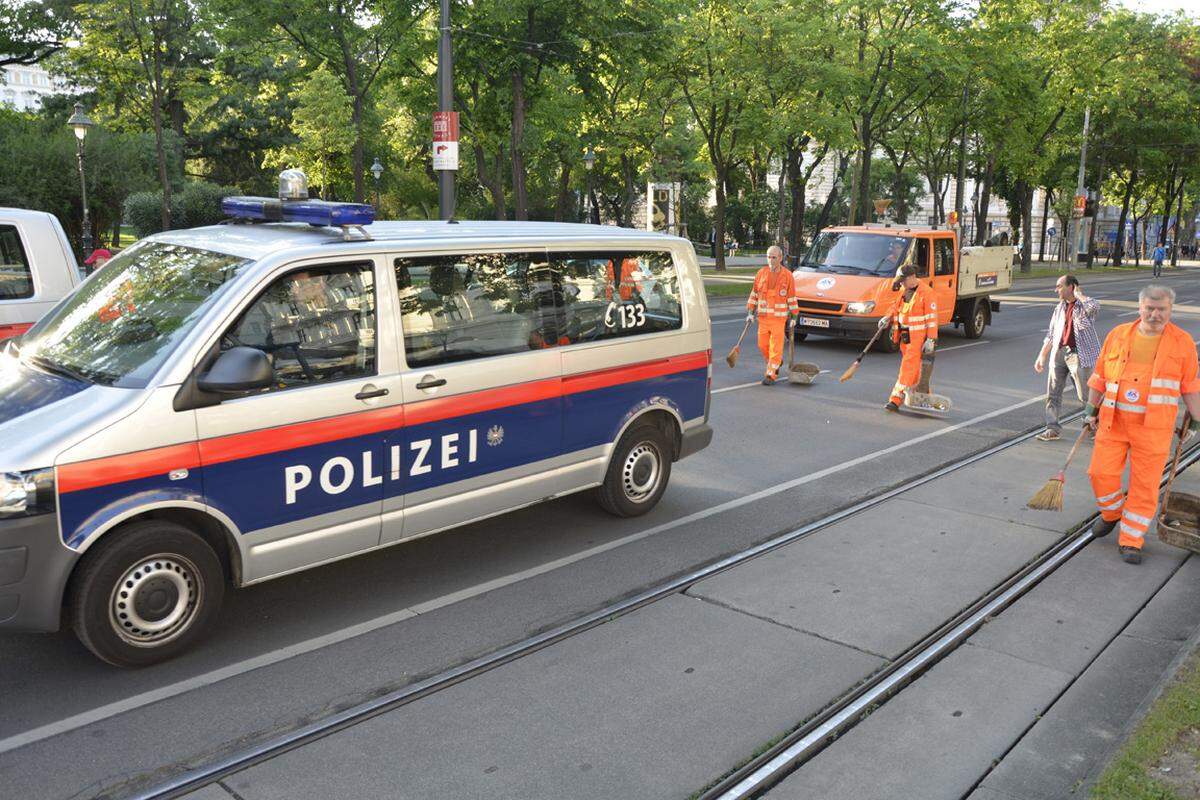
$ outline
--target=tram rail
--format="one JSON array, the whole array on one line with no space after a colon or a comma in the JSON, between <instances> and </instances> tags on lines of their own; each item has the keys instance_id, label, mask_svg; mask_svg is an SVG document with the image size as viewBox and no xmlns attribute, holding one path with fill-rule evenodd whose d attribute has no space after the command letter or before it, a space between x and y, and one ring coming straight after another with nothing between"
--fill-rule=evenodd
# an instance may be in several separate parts
<instances>
[{"instance_id":1,"label":"tram rail","mask_svg":"<svg viewBox=\"0 0 1200 800\"><path fill-rule=\"evenodd\" d=\"M181 771L127 793L137 777L98 796L102 800L131 797L137 800L168 800L178 798L295 749L451 687L687 589L708 578L789 545L909 491L1034 438L1040 426L1007 439L768 540L555 627L425 679ZM967 639L990 616L998 613L1091 541L1086 522L1082 529L1062 539L875 674L840 697L792 731L768 751L738 768L705 790L700 800L747 798L760 794L855 724L866 710L890 697ZM1200 447L1188 450L1180 464L1181 469L1200 459Z\"/></svg>"}]
</instances>

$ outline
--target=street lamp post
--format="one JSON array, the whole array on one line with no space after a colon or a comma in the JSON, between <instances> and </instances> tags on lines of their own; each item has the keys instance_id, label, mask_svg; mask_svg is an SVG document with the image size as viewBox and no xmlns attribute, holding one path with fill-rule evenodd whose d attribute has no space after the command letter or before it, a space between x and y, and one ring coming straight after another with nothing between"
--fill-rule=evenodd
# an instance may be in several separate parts
<instances>
[{"instance_id":1,"label":"street lamp post","mask_svg":"<svg viewBox=\"0 0 1200 800\"><path fill-rule=\"evenodd\" d=\"M77 140L77 163L81 187L82 213L82 223L81 242L83 254L86 260L92 249L92 236L90 228L90 219L85 181L83 143L89 129L94 123L84 114L82 103L74 103L74 114L69 119L67 125L72 128Z\"/></svg>"},{"instance_id":2,"label":"street lamp post","mask_svg":"<svg viewBox=\"0 0 1200 800\"><path fill-rule=\"evenodd\" d=\"M592 183L592 172L596 158L595 154L590 145L585 152L584 157L584 162L586 170L586 184L587 206L588 211L587 222L592 223L597 215L593 196ZM594 224L599 224L596 219Z\"/></svg>"},{"instance_id":3,"label":"street lamp post","mask_svg":"<svg viewBox=\"0 0 1200 800\"><path fill-rule=\"evenodd\" d=\"M375 157L373 163L369 169L374 178L375 186L375 204L377 212L380 205L380 179L384 168L378 157Z\"/></svg>"}]
</instances>

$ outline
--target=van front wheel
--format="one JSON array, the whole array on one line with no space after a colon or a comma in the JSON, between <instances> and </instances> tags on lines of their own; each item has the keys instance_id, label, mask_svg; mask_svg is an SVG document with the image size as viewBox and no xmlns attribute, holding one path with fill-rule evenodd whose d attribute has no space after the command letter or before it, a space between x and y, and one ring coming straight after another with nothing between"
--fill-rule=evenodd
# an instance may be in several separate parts
<instances>
[{"instance_id":1,"label":"van front wheel","mask_svg":"<svg viewBox=\"0 0 1200 800\"><path fill-rule=\"evenodd\" d=\"M134 523L121 530L112 531L83 556L70 585L67 605L75 632L80 641L99 658L118 667L140 667L163 661L183 652L205 634L215 620L224 592L224 576L218 556L204 539L181 525L165 521L154 520Z\"/></svg>"},{"instance_id":2,"label":"van front wheel","mask_svg":"<svg viewBox=\"0 0 1200 800\"><path fill-rule=\"evenodd\" d=\"M666 488L671 472L671 449L661 429L648 423L633 426L619 439L608 468L604 482L597 491L597 501L608 512L620 517L632 517L646 513L655 506Z\"/></svg>"}]
</instances>

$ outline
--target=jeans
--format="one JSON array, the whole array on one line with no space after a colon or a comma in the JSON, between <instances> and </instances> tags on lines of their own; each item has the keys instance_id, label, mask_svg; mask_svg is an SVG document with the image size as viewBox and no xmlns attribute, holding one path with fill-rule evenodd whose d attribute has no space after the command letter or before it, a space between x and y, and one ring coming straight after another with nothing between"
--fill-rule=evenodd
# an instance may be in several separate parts
<instances>
[{"instance_id":1,"label":"jeans","mask_svg":"<svg viewBox=\"0 0 1200 800\"><path fill-rule=\"evenodd\" d=\"M1153 272L1152 270L1153 277L1161 277L1163 264L1163 261L1159 260L1155 260L1153 266Z\"/></svg>"},{"instance_id":2,"label":"jeans","mask_svg":"<svg viewBox=\"0 0 1200 800\"><path fill-rule=\"evenodd\" d=\"M1092 365L1078 364L1077 370L1073 374L1067 362L1067 354L1074 353L1067 348L1061 346L1057 349L1052 363L1047 364L1047 396L1045 408L1046 428L1061 434L1061 425L1059 421L1061 410L1064 387L1068 384L1072 385L1080 402L1084 402L1084 386L1082 382L1092 369Z\"/></svg>"}]
</instances>

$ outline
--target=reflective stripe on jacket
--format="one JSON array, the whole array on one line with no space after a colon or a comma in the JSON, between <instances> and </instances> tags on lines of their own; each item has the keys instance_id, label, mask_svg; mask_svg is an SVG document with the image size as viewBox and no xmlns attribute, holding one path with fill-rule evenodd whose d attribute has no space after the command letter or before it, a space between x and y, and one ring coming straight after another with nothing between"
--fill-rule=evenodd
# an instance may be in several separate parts
<instances>
[{"instance_id":1,"label":"reflective stripe on jacket","mask_svg":"<svg viewBox=\"0 0 1200 800\"><path fill-rule=\"evenodd\" d=\"M747 306L748 311L756 311L759 318L785 318L798 312L794 278L790 271L781 267L777 272L773 273L770 267L763 267L757 272Z\"/></svg>"},{"instance_id":2,"label":"reflective stripe on jacket","mask_svg":"<svg viewBox=\"0 0 1200 800\"><path fill-rule=\"evenodd\" d=\"M937 340L938 334L938 318L935 294L926 284L919 284L915 290L911 305L907 311L904 310L905 303L903 293L896 299L888 313L896 320L897 326L894 331L893 338L898 340L900 328L908 328L910 332L910 342L922 343L926 338Z\"/></svg>"},{"instance_id":3,"label":"reflective stripe on jacket","mask_svg":"<svg viewBox=\"0 0 1200 800\"><path fill-rule=\"evenodd\" d=\"M1188 334L1172 323L1167 323L1158 347L1148 385L1144 394L1140 391L1125 396L1121 394L1121 385L1138 321L1116 326L1107 336L1088 384L1090 388L1105 393L1098 413L1101 429L1110 428L1117 410L1133 415L1144 415L1144 427L1171 430L1174 426L1181 395L1200 391L1196 345Z\"/></svg>"}]
</instances>

